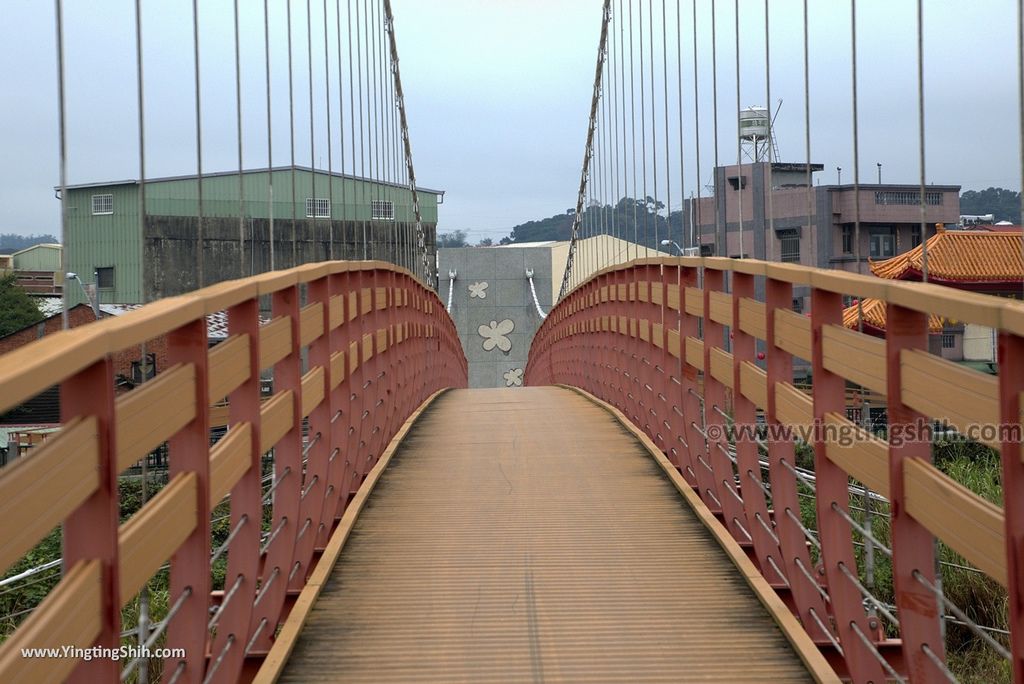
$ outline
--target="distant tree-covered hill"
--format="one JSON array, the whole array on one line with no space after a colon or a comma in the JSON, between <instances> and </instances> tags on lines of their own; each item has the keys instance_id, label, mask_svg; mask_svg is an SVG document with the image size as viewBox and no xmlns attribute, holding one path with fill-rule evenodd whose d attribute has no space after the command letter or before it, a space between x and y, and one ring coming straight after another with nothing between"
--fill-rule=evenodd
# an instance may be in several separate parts
<instances>
[{"instance_id":1,"label":"distant tree-covered hill","mask_svg":"<svg viewBox=\"0 0 1024 684\"><path fill-rule=\"evenodd\" d=\"M10 233L0 233L0 253L5 254L9 254L37 244L50 243L55 243L59 242L55 236L47 234L45 235L21 235Z\"/></svg>"},{"instance_id":2,"label":"distant tree-covered hill","mask_svg":"<svg viewBox=\"0 0 1024 684\"><path fill-rule=\"evenodd\" d=\"M616 205L593 203L585 209L581 219L580 237L596 234L610 234L654 248L660 249L659 241L669 236L670 226L673 239L679 240L681 221L681 212L673 212L668 220L663 214L664 204L649 197L645 201L624 196ZM569 240L576 213L571 211L543 219L530 221L515 226L509 235L501 240L501 245L527 242Z\"/></svg>"},{"instance_id":3,"label":"distant tree-covered hill","mask_svg":"<svg viewBox=\"0 0 1024 684\"><path fill-rule=\"evenodd\" d=\"M960 213L967 215L976 215L993 214L996 221L1009 221L1018 225L1021 221L1021 193L1002 188L990 187L979 191L969 190L961 193L960 200Z\"/></svg>"}]
</instances>

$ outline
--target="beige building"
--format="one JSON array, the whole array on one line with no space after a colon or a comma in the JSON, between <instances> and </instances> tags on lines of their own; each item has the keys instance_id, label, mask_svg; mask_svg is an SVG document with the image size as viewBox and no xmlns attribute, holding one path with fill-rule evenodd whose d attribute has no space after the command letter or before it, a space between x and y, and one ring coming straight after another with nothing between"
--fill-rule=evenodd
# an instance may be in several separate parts
<instances>
[{"instance_id":1,"label":"beige building","mask_svg":"<svg viewBox=\"0 0 1024 684\"><path fill-rule=\"evenodd\" d=\"M574 260L572 285L582 283L593 274L604 268L641 258L672 256L667 252L660 251L609 235L599 235L578 240ZM552 301L557 301L560 288L567 264L570 244L568 241L550 242L552 269Z\"/></svg>"}]
</instances>

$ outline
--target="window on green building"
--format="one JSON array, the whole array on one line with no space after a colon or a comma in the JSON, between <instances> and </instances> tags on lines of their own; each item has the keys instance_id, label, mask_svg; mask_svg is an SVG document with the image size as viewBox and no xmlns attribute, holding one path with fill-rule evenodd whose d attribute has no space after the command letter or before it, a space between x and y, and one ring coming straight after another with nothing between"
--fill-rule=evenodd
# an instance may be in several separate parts
<instances>
[{"instance_id":1,"label":"window on green building","mask_svg":"<svg viewBox=\"0 0 1024 684\"><path fill-rule=\"evenodd\" d=\"M307 218L330 218L331 214L331 205L329 199L319 198L306 198L306 209L305 214Z\"/></svg>"},{"instance_id":2,"label":"window on green building","mask_svg":"<svg viewBox=\"0 0 1024 684\"><path fill-rule=\"evenodd\" d=\"M382 200L371 200L371 218L375 220L394 220L394 205L392 201Z\"/></svg>"},{"instance_id":3,"label":"window on green building","mask_svg":"<svg viewBox=\"0 0 1024 684\"><path fill-rule=\"evenodd\" d=\"M96 268L96 284L98 289L113 289L115 286L115 280L114 276L115 270L113 266L108 267L100 267Z\"/></svg>"},{"instance_id":4,"label":"window on green building","mask_svg":"<svg viewBox=\"0 0 1024 684\"><path fill-rule=\"evenodd\" d=\"M113 213L113 198L112 194L101 194L97 195L92 195L91 199L92 205L92 215L108 215Z\"/></svg>"}]
</instances>

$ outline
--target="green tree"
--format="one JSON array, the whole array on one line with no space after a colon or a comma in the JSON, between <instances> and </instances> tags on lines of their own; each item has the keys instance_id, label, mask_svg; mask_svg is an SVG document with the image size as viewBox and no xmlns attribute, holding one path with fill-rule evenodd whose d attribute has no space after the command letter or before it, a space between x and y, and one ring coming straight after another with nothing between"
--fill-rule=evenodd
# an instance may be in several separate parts
<instances>
[{"instance_id":1,"label":"green tree","mask_svg":"<svg viewBox=\"0 0 1024 684\"><path fill-rule=\"evenodd\" d=\"M1001 188L990 187L979 191L969 190L962 193L960 199L960 213L968 215L976 215L993 214L996 221L1009 221L1015 224L1019 224L1021 220L1021 200L1019 192Z\"/></svg>"},{"instance_id":2,"label":"green tree","mask_svg":"<svg viewBox=\"0 0 1024 684\"><path fill-rule=\"evenodd\" d=\"M484 238L479 241L477 246L482 247L489 247L494 245L492 238L488 238Z\"/></svg>"},{"instance_id":3,"label":"green tree","mask_svg":"<svg viewBox=\"0 0 1024 684\"><path fill-rule=\"evenodd\" d=\"M42 320L43 316L32 299L25 290L17 285L13 273L0 277L0 337L4 336L38 322Z\"/></svg>"},{"instance_id":4,"label":"green tree","mask_svg":"<svg viewBox=\"0 0 1024 684\"><path fill-rule=\"evenodd\" d=\"M30 235L22 235L11 233L0 233L0 254L9 254L38 244L49 243L59 243L58 239L54 236L49 234L39 235L34 234Z\"/></svg>"},{"instance_id":5,"label":"green tree","mask_svg":"<svg viewBox=\"0 0 1024 684\"><path fill-rule=\"evenodd\" d=\"M656 249L663 249L660 245L660 239L668 237L681 241L682 215L680 211L673 212L670 218L666 220L664 203L648 196L644 200L624 196L613 206L595 201L585 208L581 217L580 236L585 237L593 234L608 233ZM509 236L501 239L500 245L539 241L561 241L570 239L576 212L571 209L563 214L558 214L544 219L527 222L514 227Z\"/></svg>"},{"instance_id":6,"label":"green tree","mask_svg":"<svg viewBox=\"0 0 1024 684\"><path fill-rule=\"evenodd\" d=\"M468 246L467 237L467 232L464 230L456 230L451 232L441 233L437 234L437 248L459 248Z\"/></svg>"}]
</instances>

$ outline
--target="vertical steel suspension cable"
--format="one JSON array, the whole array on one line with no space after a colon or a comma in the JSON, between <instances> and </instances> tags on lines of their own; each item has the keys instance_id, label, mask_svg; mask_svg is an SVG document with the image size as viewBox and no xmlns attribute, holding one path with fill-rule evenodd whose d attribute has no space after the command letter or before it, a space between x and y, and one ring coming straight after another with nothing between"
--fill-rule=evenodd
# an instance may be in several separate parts
<instances>
[{"instance_id":1,"label":"vertical steel suspension cable","mask_svg":"<svg viewBox=\"0 0 1024 684\"><path fill-rule=\"evenodd\" d=\"M388 107L391 131L391 156L393 187L393 206L395 226L398 232L398 236L403 265L411 271L415 270L412 258L412 252L408 249L412 244L408 223L404 221L399 222L398 206L405 204L402 202L403 194L399 189L402 185L403 176L399 158L399 133L397 119L397 105L395 100L394 81L394 62L388 53Z\"/></svg>"},{"instance_id":2,"label":"vertical steel suspension cable","mask_svg":"<svg viewBox=\"0 0 1024 684\"><path fill-rule=\"evenodd\" d=\"M328 166L328 243L329 247L328 254L330 260L334 260L334 214L333 191L334 182L333 159L333 142L332 133L330 79L329 56L328 13L327 0L323 0L324 65L327 146Z\"/></svg>"},{"instance_id":3,"label":"vertical steel suspension cable","mask_svg":"<svg viewBox=\"0 0 1024 684\"><path fill-rule=\"evenodd\" d=\"M386 165L385 161L384 118L383 40L380 34L383 23L381 1L377 0L377 23L374 30L375 46L375 80L378 90L376 103L377 115L377 153L378 197L383 201L386 197ZM392 261L390 242L392 230L386 221L386 213L382 203L378 213L383 217L385 229L385 254L388 261Z\"/></svg>"},{"instance_id":4,"label":"vertical steel suspension cable","mask_svg":"<svg viewBox=\"0 0 1024 684\"><path fill-rule=\"evenodd\" d=\"M928 264L927 241L928 235L926 227L926 193L925 138L924 78L923 61L923 0L917 0L917 61L918 95L919 143L920 189L919 205L920 209L920 229L922 244L922 281L928 283Z\"/></svg>"},{"instance_id":5,"label":"vertical steel suspension cable","mask_svg":"<svg viewBox=\"0 0 1024 684\"><path fill-rule=\"evenodd\" d=\"M650 73L651 121L652 144L651 149L653 184L653 193L654 215L652 219L654 236L653 245L654 249L659 248L659 222L660 214L658 208L658 182L656 105L655 84L654 37L653 20L654 10L651 6L648 13L648 41Z\"/></svg>"},{"instance_id":6,"label":"vertical steel suspension cable","mask_svg":"<svg viewBox=\"0 0 1024 684\"><path fill-rule=\"evenodd\" d=\"M859 112L858 101L857 50L856 25L857 21L856 0L851 0L851 75L852 89L851 93L854 182L854 251L856 263L856 270L858 274L862 272L860 229L859 145ZM869 536L864 536L864 562L865 584L868 589L874 589L874 545ZM865 484L864 505L866 524L870 526L870 512L871 506L870 491ZM863 307L862 298L857 297L857 324L859 333L863 333ZM865 388L860 386L860 403L863 412L865 404ZM873 616L877 612L873 604L869 604L868 610Z\"/></svg>"},{"instance_id":7,"label":"vertical steel suspension cable","mask_svg":"<svg viewBox=\"0 0 1024 684\"><path fill-rule=\"evenodd\" d=\"M347 0L348 45L349 59L349 92L350 114L350 129L351 135L350 142L352 169L351 173L354 178L356 174L356 150L355 143L356 139L355 94L355 81L353 53L352 26L352 0ZM358 212L357 188L362 186L353 183L352 236L354 243L356 238L356 219ZM365 240L365 227L364 225L362 259L366 259ZM357 1L357 15L358 13L358 0Z\"/></svg>"},{"instance_id":8,"label":"vertical steel suspension cable","mask_svg":"<svg viewBox=\"0 0 1024 684\"><path fill-rule=\"evenodd\" d=\"M926 162L924 83L923 20L923 0L917 0L917 51L919 146L920 184L920 228L922 251L922 282L929 283L926 211L927 206L926 195ZM944 604L943 583L940 564L941 551L939 538L934 538L935 575L935 590L938 600L936 606L939 617L940 630L944 640L946 633L946 623L943 617L945 611Z\"/></svg>"},{"instance_id":9,"label":"vertical steel suspension cable","mask_svg":"<svg viewBox=\"0 0 1024 684\"><path fill-rule=\"evenodd\" d=\"M363 155L361 159L361 174L363 178L363 199L364 209L370 209L374 189L369 182L373 164L372 154L371 109L372 103L370 69L370 55L369 0L364 0L361 21L358 27L361 31L362 41L359 45L360 59L360 90L361 148ZM368 258L375 259L375 248L374 225L371 211L367 211L367 220L364 224L364 228L367 232L367 242ZM361 86L365 86L365 92Z\"/></svg>"},{"instance_id":10,"label":"vertical steel suspension cable","mask_svg":"<svg viewBox=\"0 0 1024 684\"><path fill-rule=\"evenodd\" d=\"M669 130L668 80L669 74L667 64L668 58L666 0L662 0L662 31L663 83L664 127L665 138L664 142L665 150L665 174L666 196L666 236L671 242L672 238L671 219L671 184ZM655 249L660 249L660 242L655 241Z\"/></svg>"},{"instance_id":11,"label":"vertical steel suspension cable","mask_svg":"<svg viewBox=\"0 0 1024 684\"><path fill-rule=\"evenodd\" d=\"M600 196L601 170L601 137L600 118L595 125L595 145L596 151L591 163L590 176L592 181L587 185L590 191L592 212L590 233L590 237L596 237L600 229L601 221ZM593 256L593 249L595 240L590 240L587 244L587 249L589 253L586 266L580 273L581 282L586 279L587 272L593 265L590 260ZM601 99L599 94L599 109Z\"/></svg>"},{"instance_id":12,"label":"vertical steel suspension cable","mask_svg":"<svg viewBox=\"0 0 1024 684\"><path fill-rule=\"evenodd\" d=\"M600 149L599 156L599 177L600 183L599 190L600 212L601 223L600 228L600 235L603 236L607 234L608 217L607 212L607 184L606 180L608 147L606 119L604 112L607 98L606 79L608 62L606 48L602 77L601 98L599 102L600 110L598 124ZM594 259L591 272L595 272L601 268L601 253L598 251L606 246L607 241L602 239L595 242L593 253Z\"/></svg>"},{"instance_id":13,"label":"vertical steel suspension cable","mask_svg":"<svg viewBox=\"0 0 1024 684\"><path fill-rule=\"evenodd\" d=\"M373 22L371 14L373 10L373 0L368 0L365 8L364 23L366 34L365 46L366 52L367 120L368 176L373 181L370 185L371 224L371 258L376 259L378 255L378 237L379 223L374 223L374 215L372 210L373 200L379 196L379 185L376 181L376 168L378 157L376 148L377 140L376 111L377 86L376 71L376 33L372 30Z\"/></svg>"},{"instance_id":14,"label":"vertical steel suspension cable","mask_svg":"<svg viewBox=\"0 0 1024 684\"><path fill-rule=\"evenodd\" d=\"M634 253L634 258L639 255L638 250L639 241L638 216L637 180L636 167L636 129L635 114L636 105L634 81L635 74L634 61L633 22L633 0L629 0L630 19L629 23L630 83L631 135L632 179L633 231L633 242L632 249ZM627 261L630 259L627 252Z\"/></svg>"},{"instance_id":15,"label":"vertical steel suspension cable","mask_svg":"<svg viewBox=\"0 0 1024 684\"><path fill-rule=\"evenodd\" d=\"M315 155L314 91L313 84L312 22L311 11L311 0L306 0L307 46L307 64L310 142L310 171L312 206L311 237L315 243L319 242L316 235L317 221L320 213L316 190L316 181L317 169ZM307 214L311 214L307 208Z\"/></svg>"},{"instance_id":16,"label":"vertical steel suspension cable","mask_svg":"<svg viewBox=\"0 0 1024 684\"><path fill-rule=\"evenodd\" d=\"M344 111L342 55L341 45L342 41L340 6L340 0L335 0L336 36L336 50L338 85L339 139L340 147L341 177L340 181L341 189L340 233L342 241L342 258L346 258L345 249L345 222L348 213L347 200L347 192L345 174L345 128Z\"/></svg>"},{"instance_id":17,"label":"vertical steel suspension cable","mask_svg":"<svg viewBox=\"0 0 1024 684\"><path fill-rule=\"evenodd\" d=\"M862 272L860 229L859 145L858 68L856 28L857 19L856 0L851 0L851 78L852 88L851 93L854 182L854 250L857 274ZM870 589L874 589L874 545L869 536L864 536L864 558L865 586ZM857 318L858 332L863 333L863 307L862 298L857 298ZM871 502L866 484L865 487L864 505L866 524L870 525L870 514ZM859 390L862 410L865 405L865 389L862 385ZM876 610L873 604L868 605L869 614L875 614Z\"/></svg>"},{"instance_id":18,"label":"vertical steel suspension cable","mask_svg":"<svg viewBox=\"0 0 1024 684\"><path fill-rule=\"evenodd\" d=\"M859 177L859 127L858 104L857 59L857 36L856 25L857 21L856 0L851 0L851 70L852 92L851 102L852 108L852 127L854 176L853 180L854 194L854 229L855 257L857 264L857 273L861 273L860 212Z\"/></svg>"},{"instance_id":19,"label":"vertical steel suspension cable","mask_svg":"<svg viewBox=\"0 0 1024 684\"><path fill-rule=\"evenodd\" d=\"M591 222L590 237L595 237L599 234L602 214L601 204L602 154L602 132L600 124L600 118L598 118L595 128L595 140L596 152L592 160L591 169L591 182L587 185L591 192L591 203L594 213ZM580 274L581 280L585 280L590 269L594 267L593 259L596 240L590 240L586 247L589 254L585 268ZM599 111L602 97L599 97Z\"/></svg>"},{"instance_id":20,"label":"vertical steel suspension cable","mask_svg":"<svg viewBox=\"0 0 1024 684\"><path fill-rule=\"evenodd\" d=\"M770 17L768 0L765 0L764 6L765 22L765 66L766 88L766 106L768 113L768 163L766 169L767 214L768 218L768 230L764 238L766 256L768 261L774 260L774 243L775 239L774 218L773 195L774 190L772 178L774 162L779 161L774 156L774 134L773 130L774 120L772 113L770 56Z\"/></svg>"},{"instance_id":21,"label":"vertical steel suspension cable","mask_svg":"<svg viewBox=\"0 0 1024 684\"><path fill-rule=\"evenodd\" d=\"M1024 189L1024 0L1018 0L1017 7L1017 25L1018 32L1017 39L1018 83L1019 139L1018 143L1019 151L1020 181ZM1021 206L1021 215L1024 220L1024 191L1020 193ZM1021 249L1022 253L1022 261L1024 261L1024 233L1022 233ZM1022 281L1022 299L1024 299L1024 281Z\"/></svg>"},{"instance_id":22,"label":"vertical steel suspension cable","mask_svg":"<svg viewBox=\"0 0 1024 684\"><path fill-rule=\"evenodd\" d=\"M388 107L390 89L388 85L390 73L386 47L383 34L384 26L383 3L378 1L379 16L378 27L379 35L381 94L380 96L382 137L381 148L382 162L382 190L385 201L384 209L389 245L389 261L399 264L399 246L397 238L397 224L395 220L392 175L390 169L390 162L392 158L390 146L391 141L390 114Z\"/></svg>"},{"instance_id":23,"label":"vertical steel suspension cable","mask_svg":"<svg viewBox=\"0 0 1024 684\"><path fill-rule=\"evenodd\" d=\"M607 190L608 154L609 144L607 134L607 122L605 114L605 108L607 101L607 81L608 56L606 48L603 67L601 100L599 104L600 108L599 128L600 134L600 192L601 214L600 240L595 242L594 251L593 273L601 268L602 256L602 251L606 250L608 240L604 239L608 232Z\"/></svg>"},{"instance_id":24,"label":"vertical steel suspension cable","mask_svg":"<svg viewBox=\"0 0 1024 684\"><path fill-rule=\"evenodd\" d=\"M395 203L393 166L393 138L391 109L388 105L391 101L390 78L390 64L382 36L380 43L382 91L381 99L382 107L383 133L382 155L385 199L390 205L390 213L391 221L388 229L391 245L389 250L390 260L399 265L402 265L401 252L396 216L394 211ZM383 28L383 21L379 28ZM381 3L381 14L383 12Z\"/></svg>"},{"instance_id":25,"label":"vertical steel suspension cable","mask_svg":"<svg viewBox=\"0 0 1024 684\"><path fill-rule=\"evenodd\" d=\"M737 152L737 197L738 219L739 249L739 258L745 258L743 211L743 191L744 185L743 181L742 164L741 114L742 110L740 67L740 43L739 0L735 0L734 4L735 24L735 42L736 92ZM724 256L732 256L728 254Z\"/></svg>"},{"instance_id":26,"label":"vertical steel suspension cable","mask_svg":"<svg viewBox=\"0 0 1024 684\"><path fill-rule=\"evenodd\" d=\"M809 88L809 37L808 0L803 0L803 63L805 131L805 146L806 164L805 168L806 182L806 198L807 224L811 240L811 253L816 259L817 249L816 230L812 228L813 210L813 188L811 164L811 126Z\"/></svg>"},{"instance_id":27,"label":"vertical steel suspension cable","mask_svg":"<svg viewBox=\"0 0 1024 684\"><path fill-rule=\"evenodd\" d=\"M615 150L612 144L613 131L609 129L611 118L609 114L611 103L610 76L611 68L610 53L612 48L608 47L604 52L604 74L601 78L601 87L604 91L601 101L601 130L604 136L604 172L600 179L604 186L604 200L602 204L604 213L604 237L601 241L601 252L598 257L598 270L607 265L608 261L610 242L609 237L613 229L615 218L614 207L610 205L611 197L611 175L612 169L611 160Z\"/></svg>"},{"instance_id":28,"label":"vertical steel suspension cable","mask_svg":"<svg viewBox=\"0 0 1024 684\"><path fill-rule=\"evenodd\" d=\"M594 158L592 155L587 170L587 184L586 188L587 194L582 232L582 243L585 248L588 244L587 239L592 232L594 220L593 201L593 189L591 181L591 172L594 165ZM583 278L582 271L585 270L586 264L584 263L583 268L577 267L573 269L574 286L579 285ZM597 132L595 128L595 141L597 136Z\"/></svg>"},{"instance_id":29,"label":"vertical steel suspension cable","mask_svg":"<svg viewBox=\"0 0 1024 684\"><path fill-rule=\"evenodd\" d=\"M145 110L144 87L143 48L141 4L141 0L135 0L136 65L137 109L137 134L139 173L139 180L137 198L138 227L139 235L139 282L140 286L139 297L140 303L145 304L144 256L145 240L146 181L145 132Z\"/></svg>"},{"instance_id":30,"label":"vertical steel suspension cable","mask_svg":"<svg viewBox=\"0 0 1024 684\"><path fill-rule=\"evenodd\" d=\"M376 13L374 0L369 0L366 18L367 32L367 68L368 112L369 132L370 138L369 145L371 158L370 165L370 174L374 181L372 188L371 207L375 204L379 207L380 192L379 173L380 156L379 151L378 100L377 31L372 29ZM378 235L380 226L379 219L373 229L372 256L376 259L378 254L377 244L379 239ZM371 220L374 220L374 213L371 209Z\"/></svg>"},{"instance_id":31,"label":"vertical steel suspension cable","mask_svg":"<svg viewBox=\"0 0 1024 684\"><path fill-rule=\"evenodd\" d=\"M295 138L294 84L292 28L292 9L291 0L287 0L286 6L287 16L288 51L288 81L289 103L290 145L290 171L292 215L291 225L292 231L292 256L291 267L298 264L297 217L296 177Z\"/></svg>"},{"instance_id":32,"label":"vertical steel suspension cable","mask_svg":"<svg viewBox=\"0 0 1024 684\"><path fill-rule=\"evenodd\" d=\"M268 234L270 267L271 271L275 270L275 248L273 182L272 120L271 93L270 49L269 26L269 0L264 0L264 32L265 64L266 102L267 121L268 195Z\"/></svg>"},{"instance_id":33,"label":"vertical steel suspension cable","mask_svg":"<svg viewBox=\"0 0 1024 684\"><path fill-rule=\"evenodd\" d=\"M356 0L356 67L359 103L359 128L360 162L359 198L357 212L362 213L366 198L365 167L366 143L363 100L362 30L360 24L360 0ZM367 223L364 218L361 222L362 226L362 260L368 260L368 242Z\"/></svg>"},{"instance_id":34,"label":"vertical steel suspension cable","mask_svg":"<svg viewBox=\"0 0 1024 684\"><path fill-rule=\"evenodd\" d=\"M686 244L686 239L684 226L686 214L684 156L683 109L682 51L681 9L680 0L676 0L676 17L677 69L677 93L678 97L677 106L679 145L680 198L680 235L679 244Z\"/></svg>"},{"instance_id":35,"label":"vertical steel suspension cable","mask_svg":"<svg viewBox=\"0 0 1024 684\"><path fill-rule=\"evenodd\" d=\"M717 40L716 3L712 0L711 5L711 15L712 63L712 103L713 111L712 116L714 151L714 178L715 238L716 244L714 253L720 256L720 251L726 249L726 226L721 225L724 223L719 204L719 193L724 196L725 188L719 188L718 178L719 174L719 146L718 123L717 70Z\"/></svg>"},{"instance_id":36,"label":"vertical steel suspension cable","mask_svg":"<svg viewBox=\"0 0 1024 684\"><path fill-rule=\"evenodd\" d=\"M378 41L379 59L381 138L381 167L382 197L386 203L382 207L387 227L388 260L396 264L400 264L399 247L396 237L396 225L392 219L388 224L386 208L390 202L393 218L393 206L390 165L391 158L390 139L391 134L389 113L387 108L388 88L387 73L386 69L387 61L383 36ZM378 30L383 30L382 3L378 4L379 12Z\"/></svg>"},{"instance_id":37,"label":"vertical steel suspension cable","mask_svg":"<svg viewBox=\"0 0 1024 684\"><path fill-rule=\"evenodd\" d=\"M243 165L242 109L241 102L241 71L240 50L239 5L238 0L234 0L233 6L234 28L235 81L236 101L236 123L239 201L239 277L245 277L245 246L244 233L245 207Z\"/></svg>"},{"instance_id":38,"label":"vertical steel suspension cable","mask_svg":"<svg viewBox=\"0 0 1024 684\"><path fill-rule=\"evenodd\" d=\"M646 102L644 76L644 40L643 1L638 2L638 31L640 99L641 127L641 156L642 168L641 179L644 211L643 216L643 238L642 243L646 249L649 239L649 210L647 202L647 167L646 124Z\"/></svg>"},{"instance_id":39,"label":"vertical steel suspension cable","mask_svg":"<svg viewBox=\"0 0 1024 684\"><path fill-rule=\"evenodd\" d=\"M135 13L137 112L138 155L139 171L138 204L137 208L139 237L139 302L145 304L144 254L145 248L145 191L146 187L145 150L145 111L142 19L141 0L135 0ZM139 611L137 625L138 643L144 644L149 635L149 595L147 578L139 592ZM147 456L142 457L141 502L144 506L148 499L148 489ZM142 380L146 379L146 345L144 341L141 346L141 354ZM145 673L140 671L137 680L143 684L148 683L148 668Z\"/></svg>"},{"instance_id":40,"label":"vertical steel suspension cable","mask_svg":"<svg viewBox=\"0 0 1024 684\"><path fill-rule=\"evenodd\" d=\"M697 0L692 0L693 63L694 105L694 117L695 137L694 142L696 171L696 205L690 215L691 219L691 230L689 247L697 247L700 243L701 237L700 232L701 218L700 214L701 202L701 172L700 139L699 96L698 77L697 13Z\"/></svg>"},{"instance_id":41,"label":"vertical steel suspension cable","mask_svg":"<svg viewBox=\"0 0 1024 684\"><path fill-rule=\"evenodd\" d=\"M194 72L194 96L195 106L197 189L197 230L196 253L197 288L201 288L205 285L204 272L204 244L203 225L204 219L203 192L202 145L200 51L200 42L198 10L198 0L193 0L192 7L193 30Z\"/></svg>"},{"instance_id":42,"label":"vertical steel suspension cable","mask_svg":"<svg viewBox=\"0 0 1024 684\"><path fill-rule=\"evenodd\" d=\"M621 72L622 66L621 48L622 44L622 0L619 0L618 11L615 17L616 32L619 36L618 48L613 35L611 41L611 53L613 58L610 66L611 86L612 95L610 103L611 111L613 151L613 174L612 193L613 197L612 230L616 239L621 239L621 227L619 223L619 203L622 197L619 184L620 178L619 170L620 152L619 127L618 123L619 115L619 83L622 79L616 75L616 64ZM618 252L612 254L613 263L618 263ZM619 250L619 243L614 242L614 249ZM622 144L625 139L623 134Z\"/></svg>"},{"instance_id":43,"label":"vertical steel suspension cable","mask_svg":"<svg viewBox=\"0 0 1024 684\"><path fill-rule=\"evenodd\" d=\"M63 13L63 0L55 0L55 22L58 99L58 135L59 157L60 209L60 238L62 243L61 258L61 267L62 277L66 277L70 265L69 252L69 241L67 233L67 201L66 197L67 179L66 112ZM62 329L69 329L68 308L68 287L66 283L62 290Z\"/></svg>"}]
</instances>

